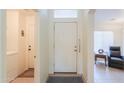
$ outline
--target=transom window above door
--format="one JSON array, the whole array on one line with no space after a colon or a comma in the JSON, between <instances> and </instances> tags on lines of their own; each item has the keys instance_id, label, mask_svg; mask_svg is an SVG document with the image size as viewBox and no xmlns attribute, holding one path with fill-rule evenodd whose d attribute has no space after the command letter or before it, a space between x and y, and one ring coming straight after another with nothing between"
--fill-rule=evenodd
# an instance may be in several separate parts
<instances>
[{"instance_id":1,"label":"transom window above door","mask_svg":"<svg viewBox=\"0 0 124 93\"><path fill-rule=\"evenodd\" d=\"M78 16L78 10L54 10L54 18L77 18Z\"/></svg>"}]
</instances>

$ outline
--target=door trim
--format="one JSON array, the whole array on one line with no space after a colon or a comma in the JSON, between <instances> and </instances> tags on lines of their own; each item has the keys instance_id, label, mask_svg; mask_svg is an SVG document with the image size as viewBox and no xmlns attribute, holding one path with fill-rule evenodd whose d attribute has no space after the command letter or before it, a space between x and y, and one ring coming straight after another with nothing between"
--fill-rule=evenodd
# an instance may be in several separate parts
<instances>
[{"instance_id":1,"label":"door trim","mask_svg":"<svg viewBox=\"0 0 124 93\"><path fill-rule=\"evenodd\" d=\"M80 40L80 53L76 56L78 56L77 61L77 74L78 74L82 75L83 73L83 66L82 66L84 61L83 58L83 51L82 53L83 49L83 29L84 31L83 27L84 23L83 25L83 19L82 21L83 17L82 14L82 10L78 10L78 17L74 19L73 18L71 19L66 18L66 20L64 19L57 18L59 19L57 19L53 17L54 13L54 10L49 10L49 74L54 74L54 49L53 51L54 41L53 43L54 39L53 41L54 37L54 22L77 22L78 24L78 28L77 26L78 32L78 40Z\"/></svg>"},{"instance_id":2,"label":"door trim","mask_svg":"<svg viewBox=\"0 0 124 93\"><path fill-rule=\"evenodd\" d=\"M74 21L70 22L53 22L53 49L54 53L53 51L54 57L53 55L54 59L54 64L53 62L54 66L53 64L54 68L53 66L54 70L53 68L53 73L57 73L55 70L55 24L58 23L75 23L76 25L76 43L77 47L79 47L78 40L78 22ZM78 56L79 50L77 49L78 50L76 54L76 72L73 73L77 73L79 71L77 70L78 66L77 68L78 64L77 66L78 60ZM69 73L68 71L67 73ZM60 71L60 73L61 73L61 72Z\"/></svg>"}]
</instances>

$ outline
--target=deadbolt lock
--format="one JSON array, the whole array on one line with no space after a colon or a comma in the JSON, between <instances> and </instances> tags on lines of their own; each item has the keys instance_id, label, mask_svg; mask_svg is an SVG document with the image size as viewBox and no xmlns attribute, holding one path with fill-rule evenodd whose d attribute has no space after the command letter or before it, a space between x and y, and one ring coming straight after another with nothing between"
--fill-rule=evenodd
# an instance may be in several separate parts
<instances>
[{"instance_id":1,"label":"deadbolt lock","mask_svg":"<svg viewBox=\"0 0 124 93\"><path fill-rule=\"evenodd\" d=\"M75 52L77 52L77 49L74 49Z\"/></svg>"},{"instance_id":2,"label":"deadbolt lock","mask_svg":"<svg viewBox=\"0 0 124 93\"><path fill-rule=\"evenodd\" d=\"M30 51L31 51L31 49L27 49Z\"/></svg>"}]
</instances>

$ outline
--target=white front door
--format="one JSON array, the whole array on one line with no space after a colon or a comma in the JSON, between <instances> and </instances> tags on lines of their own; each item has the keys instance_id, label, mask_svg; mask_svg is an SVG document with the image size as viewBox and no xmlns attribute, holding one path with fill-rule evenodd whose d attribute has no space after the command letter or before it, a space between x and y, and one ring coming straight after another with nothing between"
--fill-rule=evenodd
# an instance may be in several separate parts
<instances>
[{"instance_id":1,"label":"white front door","mask_svg":"<svg viewBox=\"0 0 124 93\"><path fill-rule=\"evenodd\" d=\"M55 72L76 72L76 68L77 54L77 23L73 22L67 22L67 23L62 22L58 23L60 22L56 23L55 23L54 27L55 25Z\"/></svg>"}]
</instances>

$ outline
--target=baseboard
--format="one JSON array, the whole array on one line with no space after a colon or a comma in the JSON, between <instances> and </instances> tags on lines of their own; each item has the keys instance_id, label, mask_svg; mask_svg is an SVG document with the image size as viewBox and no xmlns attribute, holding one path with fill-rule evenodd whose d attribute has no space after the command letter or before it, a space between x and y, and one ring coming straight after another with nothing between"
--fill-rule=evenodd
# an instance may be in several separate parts
<instances>
[{"instance_id":1,"label":"baseboard","mask_svg":"<svg viewBox=\"0 0 124 93\"><path fill-rule=\"evenodd\" d=\"M86 79L84 77L82 73L82 78L84 82L84 83L88 83Z\"/></svg>"},{"instance_id":2,"label":"baseboard","mask_svg":"<svg viewBox=\"0 0 124 93\"><path fill-rule=\"evenodd\" d=\"M77 74L77 72L54 72L54 74Z\"/></svg>"},{"instance_id":3,"label":"baseboard","mask_svg":"<svg viewBox=\"0 0 124 93\"><path fill-rule=\"evenodd\" d=\"M49 74L48 76L45 83L47 83L47 82L49 78Z\"/></svg>"}]
</instances>

